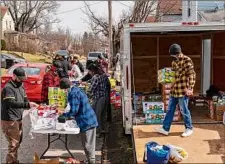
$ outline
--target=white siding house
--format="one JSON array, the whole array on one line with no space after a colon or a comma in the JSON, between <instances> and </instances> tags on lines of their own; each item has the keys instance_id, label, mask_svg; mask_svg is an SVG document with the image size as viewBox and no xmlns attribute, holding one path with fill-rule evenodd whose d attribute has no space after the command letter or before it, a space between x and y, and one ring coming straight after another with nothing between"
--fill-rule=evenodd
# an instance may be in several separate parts
<instances>
[{"instance_id":1,"label":"white siding house","mask_svg":"<svg viewBox=\"0 0 225 164\"><path fill-rule=\"evenodd\" d=\"M4 32L9 31L14 31L15 27L14 21L13 20L9 12L7 7L3 6L0 6L1 14L1 38L4 38Z\"/></svg>"}]
</instances>

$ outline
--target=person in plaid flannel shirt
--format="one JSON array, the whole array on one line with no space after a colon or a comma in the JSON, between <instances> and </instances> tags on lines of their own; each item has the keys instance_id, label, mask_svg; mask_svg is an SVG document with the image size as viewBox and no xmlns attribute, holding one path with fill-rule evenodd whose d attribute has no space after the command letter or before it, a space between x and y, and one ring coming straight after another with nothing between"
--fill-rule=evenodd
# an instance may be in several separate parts
<instances>
[{"instance_id":1,"label":"person in plaid flannel shirt","mask_svg":"<svg viewBox=\"0 0 225 164\"><path fill-rule=\"evenodd\" d=\"M75 119L79 128L80 128L82 144L87 158L87 163L92 164L96 163L95 158L96 137L96 128L98 125L96 114L91 106L88 98L84 91L83 91L79 88L75 86L71 87L71 83L69 79L68 78L64 78L60 80L60 88L63 89L68 89L68 102L70 105L70 111L67 113L62 114L67 117L71 117Z\"/></svg>"},{"instance_id":2,"label":"person in plaid flannel shirt","mask_svg":"<svg viewBox=\"0 0 225 164\"><path fill-rule=\"evenodd\" d=\"M61 64L60 63L56 61L56 62L52 63L54 64L50 66L50 70L44 75L42 85L42 102L48 104L48 88L51 87L58 87L59 85L59 78L57 70L59 68L61 68Z\"/></svg>"},{"instance_id":3,"label":"person in plaid flannel shirt","mask_svg":"<svg viewBox=\"0 0 225 164\"><path fill-rule=\"evenodd\" d=\"M110 97L110 89L111 89L109 80L107 75L104 73L102 71L96 64L90 64L88 68L89 72L90 75L92 76L90 90L92 94L93 98L93 107L96 113L98 120L99 125L98 127L97 136L100 137L101 137L101 133L107 133L107 124L110 120L109 117L110 107L109 109Z\"/></svg>"},{"instance_id":4,"label":"person in plaid flannel shirt","mask_svg":"<svg viewBox=\"0 0 225 164\"><path fill-rule=\"evenodd\" d=\"M185 137L191 136L193 132L193 128L191 115L188 107L189 97L189 96L193 95L193 91L195 83L196 78L196 74L194 70L194 65L190 57L186 56L182 53L180 45L176 44L172 44L169 50L171 56L175 58L176 60L172 62L172 68L174 72L175 70L175 81L172 86L171 93L170 91L170 96L168 110L163 123L163 127L156 129L157 132L165 135L169 135L169 132L173 119L177 104L179 104L180 109L183 116L184 121L185 125L185 132L180 136Z\"/></svg>"}]
</instances>

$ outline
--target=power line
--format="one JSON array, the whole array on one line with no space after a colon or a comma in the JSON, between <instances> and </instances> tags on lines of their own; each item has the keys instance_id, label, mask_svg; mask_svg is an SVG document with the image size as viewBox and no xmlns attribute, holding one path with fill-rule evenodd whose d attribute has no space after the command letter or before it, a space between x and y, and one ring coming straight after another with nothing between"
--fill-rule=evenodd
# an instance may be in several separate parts
<instances>
[{"instance_id":1,"label":"power line","mask_svg":"<svg viewBox=\"0 0 225 164\"><path fill-rule=\"evenodd\" d=\"M122 4L122 5L127 7L132 8L132 7L123 3L119 1L114 1L121 4Z\"/></svg>"},{"instance_id":2,"label":"power line","mask_svg":"<svg viewBox=\"0 0 225 164\"><path fill-rule=\"evenodd\" d=\"M73 11L79 10L83 8L87 8L85 7L90 6L98 4L103 2L105 1L102 1L98 2L86 5L78 8L73 8L75 9L68 10L54 14L57 15L62 14Z\"/></svg>"}]
</instances>

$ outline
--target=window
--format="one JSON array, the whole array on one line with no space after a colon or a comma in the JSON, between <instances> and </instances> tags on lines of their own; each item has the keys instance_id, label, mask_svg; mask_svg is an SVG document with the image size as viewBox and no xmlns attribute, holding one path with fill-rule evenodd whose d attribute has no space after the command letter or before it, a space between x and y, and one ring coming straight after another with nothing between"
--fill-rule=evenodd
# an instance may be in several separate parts
<instances>
[{"instance_id":1,"label":"window","mask_svg":"<svg viewBox=\"0 0 225 164\"><path fill-rule=\"evenodd\" d=\"M97 58L99 54L101 57L101 53L89 53L88 56L91 57L96 57Z\"/></svg>"},{"instance_id":2,"label":"window","mask_svg":"<svg viewBox=\"0 0 225 164\"><path fill-rule=\"evenodd\" d=\"M8 21L6 19L6 29L8 29Z\"/></svg>"},{"instance_id":3,"label":"window","mask_svg":"<svg viewBox=\"0 0 225 164\"><path fill-rule=\"evenodd\" d=\"M41 71L41 69L37 67L22 67L25 71L28 76L32 76L39 75ZM13 74L14 69L18 67L12 67L9 71L8 73L11 74Z\"/></svg>"}]
</instances>

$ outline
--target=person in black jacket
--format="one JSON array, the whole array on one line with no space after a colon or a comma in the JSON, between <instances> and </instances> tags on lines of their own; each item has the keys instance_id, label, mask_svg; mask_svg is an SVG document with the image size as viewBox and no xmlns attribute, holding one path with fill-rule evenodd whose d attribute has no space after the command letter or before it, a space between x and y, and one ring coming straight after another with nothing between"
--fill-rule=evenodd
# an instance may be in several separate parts
<instances>
[{"instance_id":1,"label":"person in black jacket","mask_svg":"<svg viewBox=\"0 0 225 164\"><path fill-rule=\"evenodd\" d=\"M69 76L68 71L72 69L72 66L70 62L64 57L60 55L56 55L56 57L54 61L53 60L53 64L55 62L59 62L61 64L62 68L57 70L59 71L58 72L60 79L65 78L69 78Z\"/></svg>"},{"instance_id":2,"label":"person in black jacket","mask_svg":"<svg viewBox=\"0 0 225 164\"><path fill-rule=\"evenodd\" d=\"M89 71L80 81L80 83L89 81L89 79L90 81L92 77L89 73ZM99 69L101 73L105 73L104 72L101 67L99 62L97 60L95 61L91 61L88 67L93 64L95 64Z\"/></svg>"},{"instance_id":3,"label":"person in black jacket","mask_svg":"<svg viewBox=\"0 0 225 164\"><path fill-rule=\"evenodd\" d=\"M4 134L9 143L8 153L6 157L6 163L19 163L17 154L18 150L22 141L23 132L22 131L22 125L23 113L24 109L30 109L31 107L35 107L39 106L35 103L31 102L28 101L23 85L23 81L26 80L26 73L20 66L13 71L13 76L11 80L6 84L2 91L1 96L1 127Z\"/></svg>"}]
</instances>

